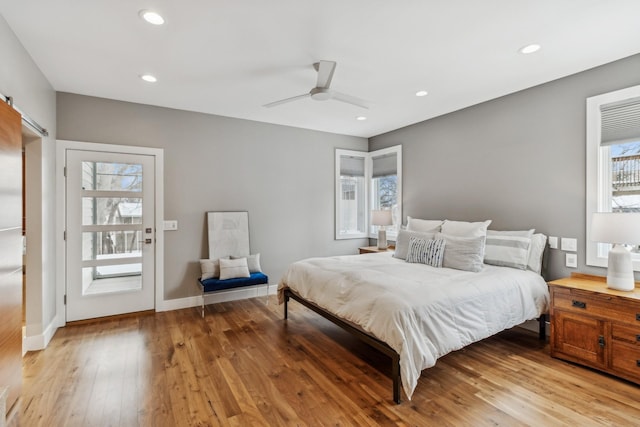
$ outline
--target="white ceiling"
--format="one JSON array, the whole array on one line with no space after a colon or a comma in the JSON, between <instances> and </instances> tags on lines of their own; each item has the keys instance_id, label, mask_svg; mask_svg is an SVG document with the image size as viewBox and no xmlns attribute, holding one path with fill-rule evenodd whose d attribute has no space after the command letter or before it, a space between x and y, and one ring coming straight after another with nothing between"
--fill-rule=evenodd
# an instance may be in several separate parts
<instances>
[{"instance_id":1,"label":"white ceiling","mask_svg":"<svg viewBox=\"0 0 640 427\"><path fill-rule=\"evenodd\" d=\"M55 90L364 137L373 136L638 53L640 49L640 0L323 0L227 0L0 0L0 11ZM322 59L338 62L331 88L369 101L373 103L369 111L333 100L315 101L310 98L268 109L263 104L308 92L315 85L316 73L311 64ZM147 24L137 15L142 8L161 12L167 23L159 27ZM543 46L539 52L525 56L517 50L532 42ZM156 84L144 83L138 76L150 72L159 78ZM418 98L413 94L420 89L429 90L429 96ZM367 121L355 121L360 114L368 117Z\"/></svg>"}]
</instances>

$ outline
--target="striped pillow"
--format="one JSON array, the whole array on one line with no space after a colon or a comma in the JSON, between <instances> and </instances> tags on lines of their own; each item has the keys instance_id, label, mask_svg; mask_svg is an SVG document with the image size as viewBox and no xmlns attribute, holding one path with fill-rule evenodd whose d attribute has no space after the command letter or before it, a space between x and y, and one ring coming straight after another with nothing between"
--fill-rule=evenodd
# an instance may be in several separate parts
<instances>
[{"instance_id":1,"label":"striped pillow","mask_svg":"<svg viewBox=\"0 0 640 427\"><path fill-rule=\"evenodd\" d=\"M531 240L534 230L533 229L525 231L495 231L491 230L487 231L484 262L487 264L510 267L520 269L526 269L528 263Z\"/></svg>"},{"instance_id":2,"label":"striped pillow","mask_svg":"<svg viewBox=\"0 0 640 427\"><path fill-rule=\"evenodd\" d=\"M405 262L414 263L420 263L435 267L442 267L444 253L445 241L442 239L433 240L433 239L428 240L421 238L411 237L409 241L409 247Z\"/></svg>"}]
</instances>

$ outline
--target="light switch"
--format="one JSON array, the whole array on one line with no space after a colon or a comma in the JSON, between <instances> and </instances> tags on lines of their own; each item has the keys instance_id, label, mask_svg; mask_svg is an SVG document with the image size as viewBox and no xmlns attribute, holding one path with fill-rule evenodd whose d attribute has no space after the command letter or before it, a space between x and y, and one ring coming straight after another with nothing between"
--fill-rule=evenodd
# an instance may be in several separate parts
<instances>
[{"instance_id":1,"label":"light switch","mask_svg":"<svg viewBox=\"0 0 640 427\"><path fill-rule=\"evenodd\" d=\"M557 249L558 247L558 238L555 236L551 236L548 238L549 246L552 249Z\"/></svg>"},{"instance_id":2,"label":"light switch","mask_svg":"<svg viewBox=\"0 0 640 427\"><path fill-rule=\"evenodd\" d=\"M577 268L577 254L566 254L566 267L575 268Z\"/></svg>"},{"instance_id":3,"label":"light switch","mask_svg":"<svg viewBox=\"0 0 640 427\"><path fill-rule=\"evenodd\" d=\"M577 239L573 238L562 238L561 241L561 249L564 251L570 251L574 252L577 251Z\"/></svg>"},{"instance_id":4,"label":"light switch","mask_svg":"<svg viewBox=\"0 0 640 427\"><path fill-rule=\"evenodd\" d=\"M164 230L167 231L173 231L178 229L178 224L177 220L165 220L164 223Z\"/></svg>"}]
</instances>

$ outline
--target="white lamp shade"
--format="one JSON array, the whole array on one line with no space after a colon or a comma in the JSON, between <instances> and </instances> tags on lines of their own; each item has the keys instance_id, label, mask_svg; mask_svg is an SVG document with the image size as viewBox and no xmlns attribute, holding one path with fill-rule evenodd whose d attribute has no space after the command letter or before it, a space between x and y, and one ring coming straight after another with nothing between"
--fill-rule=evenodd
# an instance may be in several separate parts
<instances>
[{"instance_id":1,"label":"white lamp shade","mask_svg":"<svg viewBox=\"0 0 640 427\"><path fill-rule=\"evenodd\" d=\"M393 224L391 212L390 210L373 210L371 214L371 224L375 226L387 226Z\"/></svg>"},{"instance_id":2,"label":"white lamp shade","mask_svg":"<svg viewBox=\"0 0 640 427\"><path fill-rule=\"evenodd\" d=\"M591 231L591 240L603 243L632 244L640 244L640 213L594 213L592 218Z\"/></svg>"}]
</instances>

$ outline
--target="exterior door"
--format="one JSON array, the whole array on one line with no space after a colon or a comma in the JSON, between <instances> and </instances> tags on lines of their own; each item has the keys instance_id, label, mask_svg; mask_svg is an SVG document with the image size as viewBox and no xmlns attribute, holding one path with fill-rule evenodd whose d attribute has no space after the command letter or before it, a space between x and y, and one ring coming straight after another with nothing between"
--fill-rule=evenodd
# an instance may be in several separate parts
<instances>
[{"instance_id":1,"label":"exterior door","mask_svg":"<svg viewBox=\"0 0 640 427\"><path fill-rule=\"evenodd\" d=\"M67 149L66 157L66 321L72 321L154 309L155 287L154 273L155 247L154 156Z\"/></svg>"}]
</instances>

